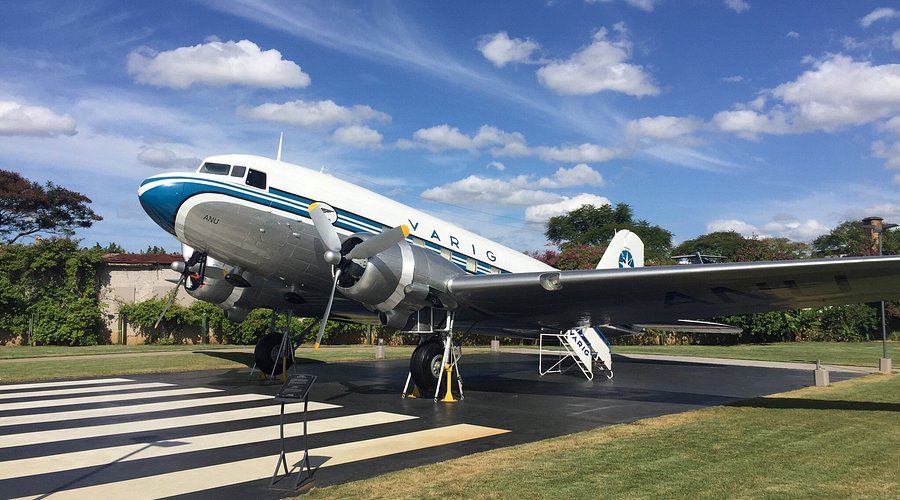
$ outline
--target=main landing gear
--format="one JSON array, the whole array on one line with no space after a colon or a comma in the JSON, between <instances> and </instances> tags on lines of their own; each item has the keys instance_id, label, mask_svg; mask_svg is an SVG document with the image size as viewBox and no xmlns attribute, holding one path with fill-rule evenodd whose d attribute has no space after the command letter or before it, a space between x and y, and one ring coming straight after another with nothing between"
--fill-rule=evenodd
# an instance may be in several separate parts
<instances>
[{"instance_id":1,"label":"main landing gear","mask_svg":"<svg viewBox=\"0 0 900 500\"><path fill-rule=\"evenodd\" d=\"M460 356L460 346L454 346L452 340L452 312L447 319L446 329L429 337L423 337L423 341L415 348L410 360L410 369L401 397L426 397L433 394L434 401L453 402L457 401L453 393L454 385L458 393L458 400L463 400L462 379L459 372L458 363Z\"/></svg>"}]
</instances>

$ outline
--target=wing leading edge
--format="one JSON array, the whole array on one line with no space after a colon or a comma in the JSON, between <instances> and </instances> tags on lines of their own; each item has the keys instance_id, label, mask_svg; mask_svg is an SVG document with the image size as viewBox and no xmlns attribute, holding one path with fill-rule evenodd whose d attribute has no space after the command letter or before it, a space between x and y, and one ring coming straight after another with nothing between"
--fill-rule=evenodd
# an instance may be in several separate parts
<instances>
[{"instance_id":1,"label":"wing leading edge","mask_svg":"<svg viewBox=\"0 0 900 500\"><path fill-rule=\"evenodd\" d=\"M628 269L542 272L490 275L460 276L449 281L449 291L460 305L482 315L485 322L559 330L588 325L654 323L777 310L783 310L867 302L900 298L900 256L830 259L651 267Z\"/></svg>"}]
</instances>

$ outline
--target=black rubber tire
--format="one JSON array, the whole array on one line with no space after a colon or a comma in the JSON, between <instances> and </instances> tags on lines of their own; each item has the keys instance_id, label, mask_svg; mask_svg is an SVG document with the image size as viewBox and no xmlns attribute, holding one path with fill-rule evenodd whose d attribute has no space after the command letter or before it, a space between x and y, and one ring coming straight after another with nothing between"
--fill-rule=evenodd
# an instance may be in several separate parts
<instances>
[{"instance_id":1,"label":"black rubber tire","mask_svg":"<svg viewBox=\"0 0 900 500\"><path fill-rule=\"evenodd\" d=\"M275 375L281 374L283 368L281 360L278 356L281 343L283 337L283 333L270 333L260 338L255 348L254 353L255 361L257 368L267 375L273 374L273 367ZM292 357L288 351L286 367L290 367L293 363ZM293 349L292 345L287 348Z\"/></svg>"},{"instance_id":2,"label":"black rubber tire","mask_svg":"<svg viewBox=\"0 0 900 500\"><path fill-rule=\"evenodd\" d=\"M413 381L420 390L421 396L425 397L429 397L433 395L437 384L438 374L433 371L436 369L444 369L440 365L442 360L444 347L440 339L435 338L418 345L411 356L410 365L410 371ZM441 387L447 387L443 382Z\"/></svg>"}]
</instances>

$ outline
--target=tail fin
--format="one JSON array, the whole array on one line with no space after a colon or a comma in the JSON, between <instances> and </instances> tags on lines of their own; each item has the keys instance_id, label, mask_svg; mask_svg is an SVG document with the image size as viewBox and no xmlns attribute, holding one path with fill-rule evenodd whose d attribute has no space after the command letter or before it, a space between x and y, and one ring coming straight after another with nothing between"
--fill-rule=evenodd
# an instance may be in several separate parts
<instances>
[{"instance_id":1,"label":"tail fin","mask_svg":"<svg viewBox=\"0 0 900 500\"><path fill-rule=\"evenodd\" d=\"M644 263L644 244L637 234L627 230L620 230L615 234L596 268L597 269L610 269L632 267L643 267Z\"/></svg>"}]
</instances>

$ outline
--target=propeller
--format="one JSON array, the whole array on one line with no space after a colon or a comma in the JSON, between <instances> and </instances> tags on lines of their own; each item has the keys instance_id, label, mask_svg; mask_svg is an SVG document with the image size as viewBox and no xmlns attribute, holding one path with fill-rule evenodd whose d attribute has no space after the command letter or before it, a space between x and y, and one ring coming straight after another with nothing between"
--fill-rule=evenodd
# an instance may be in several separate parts
<instances>
[{"instance_id":1,"label":"propeller","mask_svg":"<svg viewBox=\"0 0 900 500\"><path fill-rule=\"evenodd\" d=\"M202 277L205 271L205 261L204 256L201 252L195 251L186 245L183 245L183 254L188 252L184 251L190 249L192 252L190 258L186 261L179 261L173 262L171 268L180 273L180 277L176 283L175 287L169 292L165 305L154 325L154 329L158 327L164 316L175 300L179 289L192 274L191 268L201 261L201 268L199 272L200 278L199 282L191 285L188 289L193 290L199 287L202 283Z\"/></svg>"},{"instance_id":2,"label":"propeller","mask_svg":"<svg viewBox=\"0 0 900 500\"><path fill-rule=\"evenodd\" d=\"M409 227L404 224L388 230L365 240L356 245L346 253L342 253L342 245L336 230L321 204L312 202L309 206L309 213L318 234L326 248L323 259L335 268L334 279L331 291L314 345L314 349L318 349L325 330L328 318L330 314L339 278L345 265L355 259L368 259L388 249L406 238L409 234Z\"/></svg>"}]
</instances>

